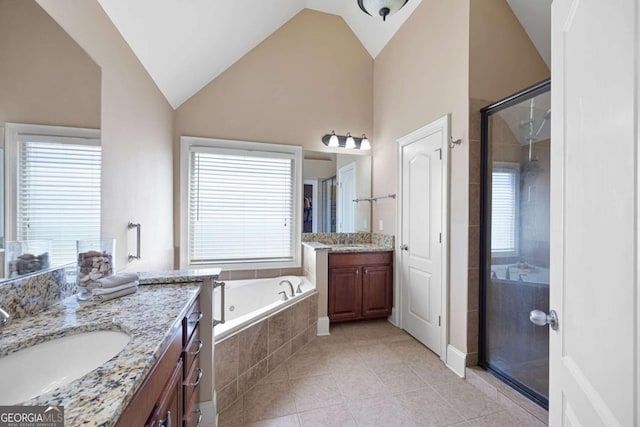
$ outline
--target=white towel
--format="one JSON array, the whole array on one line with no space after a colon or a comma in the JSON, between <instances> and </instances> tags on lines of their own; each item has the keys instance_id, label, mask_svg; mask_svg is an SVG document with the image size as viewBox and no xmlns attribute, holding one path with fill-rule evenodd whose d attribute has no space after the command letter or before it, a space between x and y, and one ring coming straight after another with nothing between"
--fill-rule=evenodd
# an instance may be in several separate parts
<instances>
[{"instance_id":1,"label":"white towel","mask_svg":"<svg viewBox=\"0 0 640 427\"><path fill-rule=\"evenodd\" d=\"M122 285L108 288L97 288L92 290L92 293L94 296L99 295L106 295L124 290L135 287L139 286L139 281L134 281Z\"/></svg>"},{"instance_id":2,"label":"white towel","mask_svg":"<svg viewBox=\"0 0 640 427\"><path fill-rule=\"evenodd\" d=\"M116 292L112 292L105 294L95 295L93 300L103 302L135 293L137 292L138 288L136 285L135 287L130 287Z\"/></svg>"},{"instance_id":3,"label":"white towel","mask_svg":"<svg viewBox=\"0 0 640 427\"><path fill-rule=\"evenodd\" d=\"M112 288L132 282L140 280L138 274L134 273L121 273L115 275L104 277L100 279L96 280L97 287L102 288Z\"/></svg>"}]
</instances>

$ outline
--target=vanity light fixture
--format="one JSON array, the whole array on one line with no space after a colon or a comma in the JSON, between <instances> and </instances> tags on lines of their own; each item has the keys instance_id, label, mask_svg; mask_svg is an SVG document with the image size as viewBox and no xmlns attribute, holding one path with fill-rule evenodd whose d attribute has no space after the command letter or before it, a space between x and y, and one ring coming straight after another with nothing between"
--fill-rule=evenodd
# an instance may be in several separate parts
<instances>
[{"instance_id":1,"label":"vanity light fixture","mask_svg":"<svg viewBox=\"0 0 640 427\"><path fill-rule=\"evenodd\" d=\"M328 146L331 147L339 147L339 141L338 137L333 130L329 139Z\"/></svg>"},{"instance_id":2,"label":"vanity light fixture","mask_svg":"<svg viewBox=\"0 0 640 427\"><path fill-rule=\"evenodd\" d=\"M365 134L363 134L362 137L360 145L360 150L370 150L371 148L370 142L369 141Z\"/></svg>"},{"instance_id":3,"label":"vanity light fixture","mask_svg":"<svg viewBox=\"0 0 640 427\"><path fill-rule=\"evenodd\" d=\"M386 21L386 17L392 15L399 10L406 4L408 0L358 0L358 5L362 11L371 16L373 12L378 14L383 17L383 21Z\"/></svg>"},{"instance_id":4,"label":"vanity light fixture","mask_svg":"<svg viewBox=\"0 0 640 427\"><path fill-rule=\"evenodd\" d=\"M355 149L356 147L355 141L353 137L351 136L350 132L348 132L345 144L345 148L350 149Z\"/></svg>"},{"instance_id":5,"label":"vanity light fixture","mask_svg":"<svg viewBox=\"0 0 640 427\"><path fill-rule=\"evenodd\" d=\"M357 149L365 151L367 150L371 150L371 145L368 139L365 134L362 134L362 137L353 137L348 131L346 136L336 134L334 130L329 134L325 134L322 138L323 144L331 148L336 148Z\"/></svg>"}]
</instances>

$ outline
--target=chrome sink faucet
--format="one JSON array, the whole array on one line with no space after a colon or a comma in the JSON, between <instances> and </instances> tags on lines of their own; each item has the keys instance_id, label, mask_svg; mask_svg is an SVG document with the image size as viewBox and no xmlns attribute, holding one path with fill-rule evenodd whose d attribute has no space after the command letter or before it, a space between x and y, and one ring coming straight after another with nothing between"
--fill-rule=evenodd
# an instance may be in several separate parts
<instances>
[{"instance_id":1,"label":"chrome sink faucet","mask_svg":"<svg viewBox=\"0 0 640 427\"><path fill-rule=\"evenodd\" d=\"M1 308L0 309L0 328L4 327L9 321L10 320L10 316L6 311Z\"/></svg>"},{"instance_id":2,"label":"chrome sink faucet","mask_svg":"<svg viewBox=\"0 0 640 427\"><path fill-rule=\"evenodd\" d=\"M292 284L289 280L283 280L278 284L281 286L285 283L289 285L291 293L290 297L295 297L294 288Z\"/></svg>"}]
</instances>

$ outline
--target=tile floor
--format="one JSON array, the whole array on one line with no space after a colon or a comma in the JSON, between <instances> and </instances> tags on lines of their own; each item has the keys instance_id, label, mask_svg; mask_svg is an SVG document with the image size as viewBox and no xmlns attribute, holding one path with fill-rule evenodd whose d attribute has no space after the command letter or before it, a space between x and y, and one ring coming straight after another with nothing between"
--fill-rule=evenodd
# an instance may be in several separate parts
<instances>
[{"instance_id":1,"label":"tile floor","mask_svg":"<svg viewBox=\"0 0 640 427\"><path fill-rule=\"evenodd\" d=\"M437 356L403 331L383 320L334 325L330 336L318 337L297 352L275 371L261 381L220 415L219 426L267 426L271 427L310 426L510 426L536 425L516 418L497 402L447 369Z\"/></svg>"}]
</instances>

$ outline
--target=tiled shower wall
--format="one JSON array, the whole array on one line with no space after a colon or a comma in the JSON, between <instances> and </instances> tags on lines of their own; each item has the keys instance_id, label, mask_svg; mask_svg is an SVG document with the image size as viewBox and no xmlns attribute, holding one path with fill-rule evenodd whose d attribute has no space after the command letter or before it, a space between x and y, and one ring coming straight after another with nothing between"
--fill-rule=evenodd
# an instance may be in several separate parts
<instances>
[{"instance_id":1,"label":"tiled shower wall","mask_svg":"<svg viewBox=\"0 0 640 427\"><path fill-rule=\"evenodd\" d=\"M287 359L316 336L318 315L318 293L314 294L282 310L215 344L215 387L217 398L217 411L221 412L252 388L259 381L277 368Z\"/></svg>"}]
</instances>

